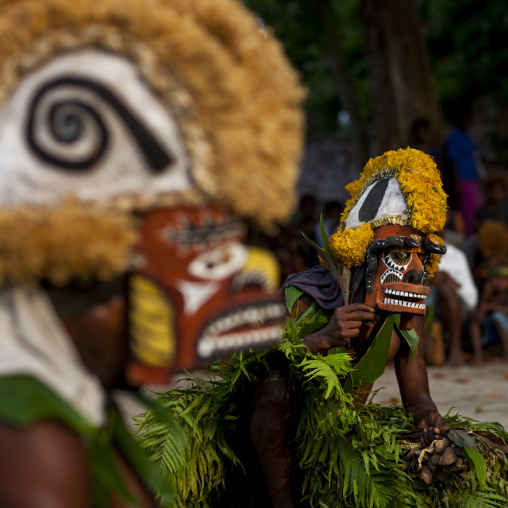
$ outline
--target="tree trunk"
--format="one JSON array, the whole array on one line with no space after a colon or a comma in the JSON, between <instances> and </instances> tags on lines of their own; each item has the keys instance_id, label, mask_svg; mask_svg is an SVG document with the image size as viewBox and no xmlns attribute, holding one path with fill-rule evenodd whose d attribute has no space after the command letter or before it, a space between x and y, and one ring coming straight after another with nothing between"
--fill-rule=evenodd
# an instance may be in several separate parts
<instances>
[{"instance_id":1,"label":"tree trunk","mask_svg":"<svg viewBox=\"0 0 508 508\"><path fill-rule=\"evenodd\" d=\"M338 96L343 107L349 114L350 118L351 132L352 156L353 165L358 171L362 170L368 159L368 138L363 124L360 117L360 113L355 92L350 73L348 68L346 56L340 43L339 36L333 20L333 12L330 4L330 0L311 0L317 12L321 22L325 38L326 52L325 56L336 86Z\"/></svg>"},{"instance_id":2,"label":"tree trunk","mask_svg":"<svg viewBox=\"0 0 508 508\"><path fill-rule=\"evenodd\" d=\"M414 0L361 0L361 13L364 30L371 98L378 152L405 147L410 143L410 127L417 118L426 118L430 124L432 139L435 146L441 146L442 124L442 114L435 90L429 53L421 32L421 20Z\"/></svg>"}]
</instances>

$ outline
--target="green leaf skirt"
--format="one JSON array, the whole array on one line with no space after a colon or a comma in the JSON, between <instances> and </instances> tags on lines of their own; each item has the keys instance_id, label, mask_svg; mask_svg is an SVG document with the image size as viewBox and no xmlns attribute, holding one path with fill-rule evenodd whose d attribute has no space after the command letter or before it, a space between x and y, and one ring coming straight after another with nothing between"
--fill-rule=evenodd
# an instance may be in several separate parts
<instances>
[{"instance_id":1,"label":"green leaf skirt","mask_svg":"<svg viewBox=\"0 0 508 508\"><path fill-rule=\"evenodd\" d=\"M173 414L187 440L184 460L177 455L173 433L163 419L151 410L137 418L139 441L163 473L177 485L178 501L169 506L215 508L248 507L257 508L270 505L261 470L249 436L253 387L276 367L284 366L293 395L294 430L291 443L295 456L295 485L303 506L327 508L346 507L356 508L439 507L447 508L508 507L508 470L506 441L508 432L498 423L480 423L457 414L446 414L446 421L457 431L447 441L450 452L440 452L433 446L424 450L418 448L419 438L407 436L419 430L402 406L381 406L375 403L355 404L357 393L343 390L344 383L352 369L350 356L341 349L325 356L310 354L301 341L301 327L287 320L285 339L274 349L249 355L239 355L213 365L207 377L189 376L192 382L189 386L158 394L158 401Z\"/></svg>"}]
</instances>

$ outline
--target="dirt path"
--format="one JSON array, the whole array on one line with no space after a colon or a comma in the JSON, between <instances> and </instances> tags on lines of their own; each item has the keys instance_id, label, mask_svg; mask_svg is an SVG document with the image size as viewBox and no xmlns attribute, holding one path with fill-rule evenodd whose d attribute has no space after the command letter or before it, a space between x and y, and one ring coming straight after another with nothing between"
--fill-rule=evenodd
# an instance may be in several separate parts
<instances>
[{"instance_id":1,"label":"dirt path","mask_svg":"<svg viewBox=\"0 0 508 508\"><path fill-rule=\"evenodd\" d=\"M490 363L480 367L465 366L456 368L436 367L428 367L429 383L432 397L442 415L445 415L450 408L455 408L452 413L457 413L481 421L498 421L508 430L508 365L504 363ZM385 405L393 403L401 404L399 391L394 369L388 366L383 375L375 384L374 389L382 388L374 398L374 402Z\"/></svg>"}]
</instances>

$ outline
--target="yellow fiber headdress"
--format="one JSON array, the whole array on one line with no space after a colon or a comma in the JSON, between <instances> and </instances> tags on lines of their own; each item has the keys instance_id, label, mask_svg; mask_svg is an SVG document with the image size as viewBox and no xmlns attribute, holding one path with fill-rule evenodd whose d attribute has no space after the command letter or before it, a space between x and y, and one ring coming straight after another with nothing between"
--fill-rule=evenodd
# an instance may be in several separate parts
<instances>
[{"instance_id":1,"label":"yellow fiber headdress","mask_svg":"<svg viewBox=\"0 0 508 508\"><path fill-rule=\"evenodd\" d=\"M284 220L292 208L302 142L303 117L300 108L304 93L279 44L242 5L232 0L0 0L0 156L3 174L0 189L0 282L37 281L44 277L61 284L74 278L107 278L127 269L134 242L131 213L166 205L220 203L241 216L253 218L262 223ZM79 229L84 249L79 249L75 233L69 246L65 236ZM77 220L96 225L104 219L103 227L76 227ZM107 231L124 228L115 242ZM109 247L94 249L92 245L102 242ZM78 130L84 139L75 143Z\"/></svg>"},{"instance_id":2,"label":"yellow fiber headdress","mask_svg":"<svg viewBox=\"0 0 508 508\"><path fill-rule=\"evenodd\" d=\"M346 187L352 198L347 202L338 231L330 237L330 248L340 263L348 267L359 266L364 263L367 248L374 238L373 228L388 224L409 225L425 234L429 234L441 230L444 226L446 219L446 198L437 166L430 156L418 150L409 148L386 152L381 156L369 160L360 178Z\"/></svg>"}]
</instances>

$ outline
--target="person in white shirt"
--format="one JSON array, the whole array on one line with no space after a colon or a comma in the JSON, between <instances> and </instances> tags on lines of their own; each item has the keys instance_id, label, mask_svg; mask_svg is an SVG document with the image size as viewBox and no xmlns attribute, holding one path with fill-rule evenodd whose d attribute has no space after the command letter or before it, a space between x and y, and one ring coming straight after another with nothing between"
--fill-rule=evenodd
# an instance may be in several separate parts
<instances>
[{"instance_id":1,"label":"person in white shirt","mask_svg":"<svg viewBox=\"0 0 508 508\"><path fill-rule=\"evenodd\" d=\"M474 310L478 301L478 294L467 259L463 251L450 244L446 243L447 251L441 258L440 269L430 281L431 287L437 291L437 301L440 311L440 317L443 323L444 331L449 334L450 342L447 366L458 366L464 363L462 344L463 326L464 316Z\"/></svg>"}]
</instances>

